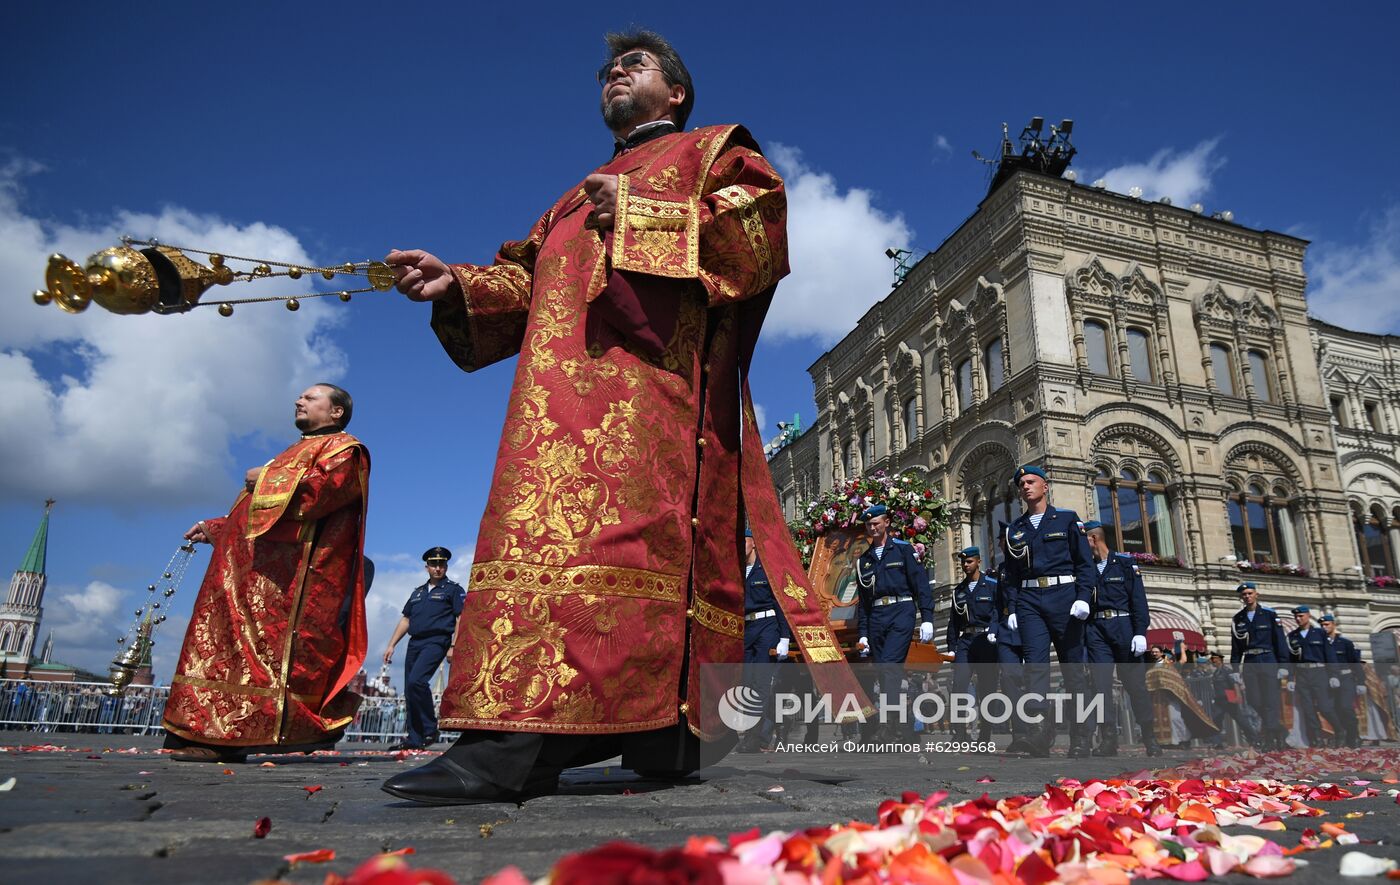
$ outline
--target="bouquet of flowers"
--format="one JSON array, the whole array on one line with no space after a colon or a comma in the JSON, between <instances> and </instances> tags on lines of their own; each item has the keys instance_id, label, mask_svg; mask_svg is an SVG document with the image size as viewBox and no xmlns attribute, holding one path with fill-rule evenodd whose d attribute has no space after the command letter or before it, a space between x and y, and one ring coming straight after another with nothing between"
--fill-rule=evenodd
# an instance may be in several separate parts
<instances>
[{"instance_id":1,"label":"bouquet of flowers","mask_svg":"<svg viewBox=\"0 0 1400 885\"><path fill-rule=\"evenodd\" d=\"M1390 575L1381 575L1372 577L1367 579L1367 583L1371 586L1382 589L1394 587L1400 584L1400 579Z\"/></svg>"},{"instance_id":2,"label":"bouquet of flowers","mask_svg":"<svg viewBox=\"0 0 1400 885\"><path fill-rule=\"evenodd\" d=\"M810 564L814 543L818 537L833 529L857 526L864 510L877 504L886 505L891 519L891 535L913 545L916 558L923 559L928 547L946 530L951 518L948 503L918 474L909 473L891 476L881 469L870 474L846 481L842 486L824 493L807 505L802 516L789 525L806 566Z\"/></svg>"},{"instance_id":3,"label":"bouquet of flowers","mask_svg":"<svg viewBox=\"0 0 1400 885\"><path fill-rule=\"evenodd\" d=\"M1242 571L1256 572L1261 574L1306 577L1311 574L1306 567L1295 564L1278 564L1241 560L1237 562L1237 567Z\"/></svg>"}]
</instances>

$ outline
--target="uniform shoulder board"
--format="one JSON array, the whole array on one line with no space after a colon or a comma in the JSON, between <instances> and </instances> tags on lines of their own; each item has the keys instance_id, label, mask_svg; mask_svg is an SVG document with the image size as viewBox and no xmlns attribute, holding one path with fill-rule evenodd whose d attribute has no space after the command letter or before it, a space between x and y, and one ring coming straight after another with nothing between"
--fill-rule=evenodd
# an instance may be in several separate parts
<instances>
[{"instance_id":1,"label":"uniform shoulder board","mask_svg":"<svg viewBox=\"0 0 1400 885\"><path fill-rule=\"evenodd\" d=\"M983 575L983 579L991 583L999 583L998 579L994 576L990 575Z\"/></svg>"},{"instance_id":2,"label":"uniform shoulder board","mask_svg":"<svg viewBox=\"0 0 1400 885\"><path fill-rule=\"evenodd\" d=\"M890 539L895 545L912 546L908 541L897 538L892 538Z\"/></svg>"}]
</instances>

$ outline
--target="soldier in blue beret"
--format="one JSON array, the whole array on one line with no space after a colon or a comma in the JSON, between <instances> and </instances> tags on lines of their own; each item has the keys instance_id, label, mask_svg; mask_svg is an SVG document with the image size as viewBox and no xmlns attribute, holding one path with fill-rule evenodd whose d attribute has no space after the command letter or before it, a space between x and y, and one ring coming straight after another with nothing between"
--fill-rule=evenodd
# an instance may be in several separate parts
<instances>
[{"instance_id":1,"label":"soldier in blue beret","mask_svg":"<svg viewBox=\"0 0 1400 885\"><path fill-rule=\"evenodd\" d=\"M413 591L403 609L401 619L396 626L383 657L385 665L391 662L394 648L405 634L410 635L405 664L405 689L407 737L390 748L397 750L423 750L439 740L436 712L429 682L449 650L457 619L465 604L466 590L445 576L452 551L440 546L428 549L423 555L428 581Z\"/></svg>"},{"instance_id":2,"label":"soldier in blue beret","mask_svg":"<svg viewBox=\"0 0 1400 885\"><path fill-rule=\"evenodd\" d=\"M1253 582L1241 582L1236 589L1244 607L1232 617L1231 663L1240 667L1246 690L1246 700L1259 717L1261 724L1259 739L1260 750L1285 749L1286 731L1282 723L1279 682L1289 674L1285 665L1291 659L1287 641L1276 612L1260 603L1257 587Z\"/></svg>"},{"instance_id":3,"label":"soldier in blue beret","mask_svg":"<svg viewBox=\"0 0 1400 885\"><path fill-rule=\"evenodd\" d=\"M1028 713L1039 713L1044 720L1033 724L1028 741L1031 755L1048 756L1055 737L1055 724L1051 719L1048 700L1044 700L1050 689L1050 647L1054 646L1068 693L1082 699L1087 677L1084 668L1084 623L1090 613L1090 601L1097 579L1082 524L1076 513L1049 505L1049 487L1043 468L1026 464L1016 471L1014 481L1026 510L1008 526L1006 538L1007 559L1005 573L1008 590L1015 597L1009 626L1020 631L1026 668L1026 691L1041 698L1026 705ZM1070 725L1070 756L1086 757L1091 753L1092 729L1072 717Z\"/></svg>"},{"instance_id":4,"label":"soldier in blue beret","mask_svg":"<svg viewBox=\"0 0 1400 885\"><path fill-rule=\"evenodd\" d=\"M996 577L983 573L980 547L970 546L959 551L958 560L964 577L952 592L952 605L947 628L946 647L954 659L951 690L955 694L966 693L975 675L978 697L984 697L996 690L997 678L996 628L999 617L999 583ZM984 721L979 724L978 742L991 741L991 724ZM953 723L952 730L957 738L967 738L967 729L964 723Z\"/></svg>"},{"instance_id":5,"label":"soldier in blue beret","mask_svg":"<svg viewBox=\"0 0 1400 885\"><path fill-rule=\"evenodd\" d=\"M1002 522L999 526L998 538L1001 554L1001 563L997 569L998 592L997 596L998 618L996 626L994 647L997 656L998 670L998 688L1015 705L1024 690L1024 662L1020 632L1012 626L1014 611L1012 607L1014 600L1005 574L1007 558L1005 540L1008 526ZM1010 720L1012 740L1006 752L1021 753L1031 752L1032 747L1028 740L1028 724L1014 714Z\"/></svg>"},{"instance_id":6,"label":"soldier in blue beret","mask_svg":"<svg viewBox=\"0 0 1400 885\"><path fill-rule=\"evenodd\" d=\"M1098 574L1098 580L1091 602L1091 614L1086 633L1086 650L1094 692L1105 699L1105 719L1100 728L1100 742L1093 752L1098 756L1116 756L1118 752L1118 707L1112 690L1115 665L1119 678L1128 694L1134 715L1142 731L1142 739L1148 756L1160 755L1162 751L1154 736L1154 708L1145 683L1146 668L1142 658L1147 649L1146 634L1150 620L1144 583L1133 557L1110 551L1103 523L1096 520L1085 523L1084 528Z\"/></svg>"},{"instance_id":7,"label":"soldier in blue beret","mask_svg":"<svg viewBox=\"0 0 1400 885\"><path fill-rule=\"evenodd\" d=\"M1329 613L1323 615L1320 620L1339 663L1337 674L1341 684L1333 702L1345 733L1341 736L1348 747L1360 747L1359 721L1356 711L1356 698L1365 696L1367 690L1361 655L1354 642L1338 631L1335 616Z\"/></svg>"},{"instance_id":8,"label":"soldier in blue beret","mask_svg":"<svg viewBox=\"0 0 1400 885\"><path fill-rule=\"evenodd\" d=\"M1340 669L1338 659L1325 631L1311 623L1311 611L1307 605L1299 605L1292 610L1299 626L1289 633L1287 639L1293 662L1294 677L1289 684L1290 691L1296 691L1295 701L1304 726L1304 733L1310 747L1323 746L1324 734L1318 716L1322 716L1331 727L1334 735L1342 738L1344 730L1336 713L1329 690L1341 688L1340 678L1336 671Z\"/></svg>"},{"instance_id":9,"label":"soldier in blue beret","mask_svg":"<svg viewBox=\"0 0 1400 885\"><path fill-rule=\"evenodd\" d=\"M760 722L742 734L736 750L742 753L772 752L775 747L772 697L777 673L772 665L787 661L792 634L758 556L751 529L745 529L745 572L744 656L746 684L760 697Z\"/></svg>"},{"instance_id":10,"label":"soldier in blue beret","mask_svg":"<svg viewBox=\"0 0 1400 885\"><path fill-rule=\"evenodd\" d=\"M912 545L890 534L890 515L885 505L873 505L863 515L869 546L856 562L857 594L857 629L861 654L873 663L886 665L880 672L881 691L892 696L901 680L896 665L904 663L917 625L921 642L932 642L934 610L932 591L926 570L917 557Z\"/></svg>"}]
</instances>

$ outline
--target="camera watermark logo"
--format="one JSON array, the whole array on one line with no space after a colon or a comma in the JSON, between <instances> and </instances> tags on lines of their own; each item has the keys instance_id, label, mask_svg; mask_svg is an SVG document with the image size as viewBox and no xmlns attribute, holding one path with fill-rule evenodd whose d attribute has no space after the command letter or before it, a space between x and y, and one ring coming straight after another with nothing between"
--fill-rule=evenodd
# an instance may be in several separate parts
<instances>
[{"instance_id":1,"label":"camera watermark logo","mask_svg":"<svg viewBox=\"0 0 1400 885\"><path fill-rule=\"evenodd\" d=\"M718 715L722 722L728 727L736 731L746 731L756 726L762 718L764 710L764 698L760 692L748 686L740 685L729 688L718 701Z\"/></svg>"}]
</instances>

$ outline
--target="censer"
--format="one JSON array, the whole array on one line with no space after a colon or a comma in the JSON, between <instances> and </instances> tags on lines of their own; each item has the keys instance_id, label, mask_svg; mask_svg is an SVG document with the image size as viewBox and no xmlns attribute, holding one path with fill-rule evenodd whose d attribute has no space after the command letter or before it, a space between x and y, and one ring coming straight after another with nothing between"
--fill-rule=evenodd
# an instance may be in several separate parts
<instances>
[{"instance_id":1,"label":"censer","mask_svg":"<svg viewBox=\"0 0 1400 885\"><path fill-rule=\"evenodd\" d=\"M45 275L46 288L34 292L33 299L39 306L52 302L68 313L80 313L92 302L115 314L177 314L210 304L199 300L212 287L277 277L293 280L317 274L329 281L342 276L362 278L369 285L332 292L222 299L217 302L220 315L231 316L237 304L281 301L291 311L299 309L301 299L334 296L347 303L354 294L388 290L395 284L392 270L384 262L370 260L320 267L229 255L213 251L124 237L121 244L90 255L83 266L58 253L50 256ZM251 268L235 271L230 261L251 264ZM189 256L205 256L206 265Z\"/></svg>"},{"instance_id":2,"label":"censer","mask_svg":"<svg viewBox=\"0 0 1400 885\"><path fill-rule=\"evenodd\" d=\"M150 656L156 630L168 618L162 610L162 601L172 598L187 572L195 550L194 542L185 542L179 546L168 562L159 581L148 585L146 602L135 611L133 622L127 633L117 639L117 643L122 649L112 661L109 670L109 685L105 690L106 694L115 697L121 696Z\"/></svg>"}]
</instances>

